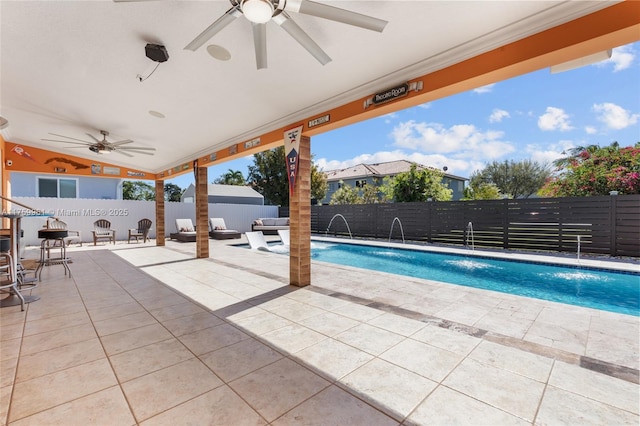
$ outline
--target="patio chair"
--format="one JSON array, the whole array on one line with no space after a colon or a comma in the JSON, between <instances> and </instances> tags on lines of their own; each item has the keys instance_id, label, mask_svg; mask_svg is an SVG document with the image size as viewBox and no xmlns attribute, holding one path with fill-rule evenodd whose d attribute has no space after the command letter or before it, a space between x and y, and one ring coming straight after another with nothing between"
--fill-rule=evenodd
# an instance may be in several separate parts
<instances>
[{"instance_id":1,"label":"patio chair","mask_svg":"<svg viewBox=\"0 0 640 426\"><path fill-rule=\"evenodd\" d=\"M94 230L92 231L93 237L94 247L99 240L107 240L115 244L116 238L116 231L111 229L111 224L108 220L104 219L100 219L94 222Z\"/></svg>"},{"instance_id":2,"label":"patio chair","mask_svg":"<svg viewBox=\"0 0 640 426\"><path fill-rule=\"evenodd\" d=\"M128 243L130 243L132 238L136 238L135 239L137 243L139 238L143 238L143 244L149 239L148 235L151 228L152 222L149 218L145 218L138 221L137 228L129 229L128 232Z\"/></svg>"},{"instance_id":3,"label":"patio chair","mask_svg":"<svg viewBox=\"0 0 640 426\"><path fill-rule=\"evenodd\" d=\"M209 218L209 224L210 228L209 235L212 238L217 240L230 239L235 239L241 237L241 233L237 230L227 229L225 222L223 218Z\"/></svg>"},{"instance_id":4,"label":"patio chair","mask_svg":"<svg viewBox=\"0 0 640 426\"><path fill-rule=\"evenodd\" d=\"M175 219L176 228L177 232L173 233L170 233L170 238L175 239L182 242L196 242L196 229L193 224L191 219Z\"/></svg>"},{"instance_id":5,"label":"patio chair","mask_svg":"<svg viewBox=\"0 0 640 426\"><path fill-rule=\"evenodd\" d=\"M264 237L263 231L252 231L250 232L246 232L245 235L249 243L250 247L254 250L271 251Z\"/></svg>"},{"instance_id":6,"label":"patio chair","mask_svg":"<svg viewBox=\"0 0 640 426\"><path fill-rule=\"evenodd\" d=\"M47 218L46 228L49 229L67 230L68 236L63 238L63 241L66 246L68 246L72 243L77 243L82 246L81 232L76 230L69 230L67 223L55 217Z\"/></svg>"}]
</instances>

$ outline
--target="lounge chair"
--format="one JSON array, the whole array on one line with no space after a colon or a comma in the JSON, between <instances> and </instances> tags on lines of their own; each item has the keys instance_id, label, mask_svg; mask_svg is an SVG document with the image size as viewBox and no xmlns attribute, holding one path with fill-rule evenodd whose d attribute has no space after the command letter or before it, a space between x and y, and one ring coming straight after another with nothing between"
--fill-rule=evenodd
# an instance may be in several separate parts
<instances>
[{"instance_id":1,"label":"lounge chair","mask_svg":"<svg viewBox=\"0 0 640 426\"><path fill-rule=\"evenodd\" d=\"M182 242L196 242L196 231L191 219L175 219L177 233L170 233L170 238L175 239Z\"/></svg>"},{"instance_id":2,"label":"lounge chair","mask_svg":"<svg viewBox=\"0 0 640 426\"><path fill-rule=\"evenodd\" d=\"M241 233L237 230L227 229L226 225L223 218L209 218L209 224L210 228L209 235L212 238L217 240L230 239L235 239L241 237Z\"/></svg>"},{"instance_id":3,"label":"lounge chair","mask_svg":"<svg viewBox=\"0 0 640 426\"><path fill-rule=\"evenodd\" d=\"M137 228L129 229L128 234L128 243L130 243L132 238L135 238L136 242L138 242L138 238L143 238L143 244L149 239L148 235L151 228L152 222L149 218L145 218L138 221Z\"/></svg>"},{"instance_id":4,"label":"lounge chair","mask_svg":"<svg viewBox=\"0 0 640 426\"><path fill-rule=\"evenodd\" d=\"M283 245L286 246L290 246L290 230L286 229L288 230L279 229L277 232L280 238Z\"/></svg>"},{"instance_id":5,"label":"lounge chair","mask_svg":"<svg viewBox=\"0 0 640 426\"><path fill-rule=\"evenodd\" d=\"M251 249L256 250L271 251L264 237L263 231L252 231L250 232L246 232L245 235L250 245Z\"/></svg>"},{"instance_id":6,"label":"lounge chair","mask_svg":"<svg viewBox=\"0 0 640 426\"><path fill-rule=\"evenodd\" d=\"M97 241L102 240L108 240L114 244L115 244L116 240L116 231L111 229L111 224L108 220L104 219L100 219L94 222L94 230L92 231L93 237L94 246L97 245Z\"/></svg>"}]
</instances>

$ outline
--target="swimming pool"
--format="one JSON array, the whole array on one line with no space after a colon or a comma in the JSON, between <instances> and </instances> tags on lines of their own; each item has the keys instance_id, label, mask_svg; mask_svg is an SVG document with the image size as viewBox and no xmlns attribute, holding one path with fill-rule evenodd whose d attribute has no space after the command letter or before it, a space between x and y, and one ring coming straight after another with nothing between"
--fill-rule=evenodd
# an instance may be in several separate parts
<instances>
[{"instance_id":1,"label":"swimming pool","mask_svg":"<svg viewBox=\"0 0 640 426\"><path fill-rule=\"evenodd\" d=\"M446 254L415 250L354 244L327 243L313 241L311 259L321 261L461 285L603 310L631 315L640 316L640 274L568 267L495 259L484 257Z\"/></svg>"}]
</instances>

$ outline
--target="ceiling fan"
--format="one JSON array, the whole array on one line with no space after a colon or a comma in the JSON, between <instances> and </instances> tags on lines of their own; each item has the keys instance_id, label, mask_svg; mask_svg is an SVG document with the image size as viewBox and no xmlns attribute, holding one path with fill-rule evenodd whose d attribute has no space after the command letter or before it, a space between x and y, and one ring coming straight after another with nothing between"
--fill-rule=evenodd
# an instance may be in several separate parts
<instances>
[{"instance_id":1,"label":"ceiling fan","mask_svg":"<svg viewBox=\"0 0 640 426\"><path fill-rule=\"evenodd\" d=\"M186 46L185 50L195 51L237 18L243 15L252 25L256 61L258 69L263 69L267 67L266 33L266 23L272 21L281 27L323 65L331 61L330 57L323 51L317 43L294 22L288 12L292 12L309 15L375 31L382 32L388 22L377 18L309 0L230 0L232 7ZM117 2L143 1L145 0L113 0Z\"/></svg>"},{"instance_id":2,"label":"ceiling fan","mask_svg":"<svg viewBox=\"0 0 640 426\"><path fill-rule=\"evenodd\" d=\"M94 142L86 141L63 135L49 133L50 135L67 139L67 140L41 139L45 141L64 143L72 144L81 146L67 147L68 148L83 148L87 147L91 151L98 154L108 154L112 152L116 152L129 157L134 157L129 153L135 153L149 155L155 155L151 151L155 151L155 148L143 147L123 146L134 142L132 140L128 139L115 142L110 142L105 139L109 134L109 132L104 130L100 130L100 134L103 136L101 141L90 133L86 133Z\"/></svg>"}]
</instances>

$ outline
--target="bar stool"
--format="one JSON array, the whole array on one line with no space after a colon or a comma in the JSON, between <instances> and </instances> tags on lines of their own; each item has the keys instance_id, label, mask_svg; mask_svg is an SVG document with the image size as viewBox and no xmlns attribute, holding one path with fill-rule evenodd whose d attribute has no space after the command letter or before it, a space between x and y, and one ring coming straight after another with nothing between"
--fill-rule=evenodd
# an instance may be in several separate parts
<instances>
[{"instance_id":1,"label":"bar stool","mask_svg":"<svg viewBox=\"0 0 640 426\"><path fill-rule=\"evenodd\" d=\"M0 255L4 262L0 265L0 293L8 293L9 297L0 300L0 307L13 306L17 305L15 298L17 297L20 301L21 311L24 311L25 300L18 288L18 283L16 271L14 269L13 258L9 252L1 252Z\"/></svg>"},{"instance_id":2,"label":"bar stool","mask_svg":"<svg viewBox=\"0 0 640 426\"><path fill-rule=\"evenodd\" d=\"M71 276L71 271L68 265L69 259L66 254L66 245L64 240L68 235L68 230L46 229L38 230L38 237L42 239L40 250L40 259L35 274L41 282L41 277L42 269L46 266L58 264L62 264L66 275L68 271L70 278ZM51 249L60 247L60 253L59 257L51 257Z\"/></svg>"}]
</instances>

